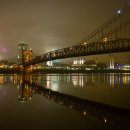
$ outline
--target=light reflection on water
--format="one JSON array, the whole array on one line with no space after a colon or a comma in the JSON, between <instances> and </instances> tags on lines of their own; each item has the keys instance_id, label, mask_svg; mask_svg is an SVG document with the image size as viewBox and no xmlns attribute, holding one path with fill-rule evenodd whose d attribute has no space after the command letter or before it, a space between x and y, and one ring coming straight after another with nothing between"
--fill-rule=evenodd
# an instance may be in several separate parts
<instances>
[{"instance_id":1,"label":"light reflection on water","mask_svg":"<svg viewBox=\"0 0 130 130\"><path fill-rule=\"evenodd\" d=\"M7 93L2 86L2 85L6 84L10 84L10 83L15 85L17 89L17 94L16 98L22 103L33 100L33 96L37 94L41 95L47 99L51 101L64 106L72 110L74 109L81 112L83 116L88 117L89 117L89 115L95 116L100 120L101 124L100 123L98 124L103 125L104 129L107 128L111 128L111 126L115 126L112 128L116 128L118 124L123 125L125 125L121 128L128 128L130 124L130 117L127 117L127 109L122 115L120 109L115 109L108 105L110 105L119 107L124 108L130 109L129 99L130 97L130 74L115 74L111 73L113 74L58 74L36 75L29 75L23 76L19 75L0 75L0 85L2 89L0 89L0 94L4 96L8 94ZM105 125L107 122L107 126ZM128 114L130 115L129 111Z\"/></svg>"},{"instance_id":2,"label":"light reflection on water","mask_svg":"<svg viewBox=\"0 0 130 130\"><path fill-rule=\"evenodd\" d=\"M30 83L34 82L44 87L54 91L58 91L64 93L91 100L95 100L100 102L100 101L104 103L110 103L111 99L113 100L115 99L114 95L119 103L119 100L125 100L129 97L130 93L130 74L120 74L112 73L104 74L96 73L98 74L91 73L93 74L56 74L36 75L30 75L26 76L30 82ZM1 75L0 78L0 84L9 83L21 85L22 83L22 78L21 76L13 75L12 76L8 75ZM121 104L125 106L122 107L129 107L130 109L130 105L126 104ZM116 105L120 105L116 103L116 99L115 101ZM113 102L112 105L114 105Z\"/></svg>"},{"instance_id":3,"label":"light reflection on water","mask_svg":"<svg viewBox=\"0 0 130 130\"><path fill-rule=\"evenodd\" d=\"M87 84L93 84L102 83L106 84L106 83L110 85L111 86L115 85L116 84L130 84L130 75L128 74L116 74L112 73L108 74L78 74L66 75L68 74L61 75L59 74L55 75L56 74L49 75L51 74L45 75L39 75L33 79L39 83L41 83L43 81L53 82L54 81L63 82L61 81L69 83L72 82L74 86L79 86L79 87L83 86Z\"/></svg>"},{"instance_id":4,"label":"light reflection on water","mask_svg":"<svg viewBox=\"0 0 130 130\"><path fill-rule=\"evenodd\" d=\"M61 82L65 82L69 83L72 82L73 86L77 86L81 87L87 84L98 84L96 83L109 84L111 86L116 85L114 84L122 85L126 85L124 84L129 85L130 83L130 74L116 74L112 73L108 74L103 74L97 73L99 74L54 74L38 75L29 75L30 79L30 81L34 81L40 83L43 81L53 82L56 81ZM6 83L8 82L12 82L14 84L18 83L18 81L20 77L21 76L14 75L10 76L12 75L0 75L0 84Z\"/></svg>"},{"instance_id":5,"label":"light reflection on water","mask_svg":"<svg viewBox=\"0 0 130 130\"><path fill-rule=\"evenodd\" d=\"M44 87L51 90L60 92L78 97L85 99L86 99L99 102L116 106L130 109L130 104L128 99L130 98L130 74L127 73L123 74L112 73L104 74L99 73L95 74L94 73L90 74L56 74L36 75L27 75L26 78L31 82L29 83L35 82L35 83ZM19 76L15 75L9 76L11 75L1 75L0 78L0 84L8 83L17 84L18 88L21 86L22 82L22 78L19 74Z\"/></svg>"},{"instance_id":6,"label":"light reflection on water","mask_svg":"<svg viewBox=\"0 0 130 130\"><path fill-rule=\"evenodd\" d=\"M107 104L114 105L120 107L129 108L130 110L130 105L128 99L129 97L130 99L130 74L120 74L112 73L104 74L96 73L98 74L91 73L93 74L52 74L40 75L36 75L32 76L32 81L42 86L51 90L60 92L71 95L86 99L87 99L100 102Z\"/></svg>"}]
</instances>

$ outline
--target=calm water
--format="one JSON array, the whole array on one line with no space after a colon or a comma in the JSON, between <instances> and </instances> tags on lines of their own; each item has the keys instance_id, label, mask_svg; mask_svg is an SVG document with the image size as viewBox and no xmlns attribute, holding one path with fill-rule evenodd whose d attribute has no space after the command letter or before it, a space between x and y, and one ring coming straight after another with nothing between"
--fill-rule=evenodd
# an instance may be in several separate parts
<instances>
[{"instance_id":1,"label":"calm water","mask_svg":"<svg viewBox=\"0 0 130 130\"><path fill-rule=\"evenodd\" d=\"M64 130L72 129L104 130L119 129L130 129L130 74L114 74L57 74L35 75L28 75L24 76L18 75L0 75L0 130L13 129L20 129L24 130L28 129L35 130L46 129L44 130L57 129L66 129Z\"/></svg>"}]
</instances>

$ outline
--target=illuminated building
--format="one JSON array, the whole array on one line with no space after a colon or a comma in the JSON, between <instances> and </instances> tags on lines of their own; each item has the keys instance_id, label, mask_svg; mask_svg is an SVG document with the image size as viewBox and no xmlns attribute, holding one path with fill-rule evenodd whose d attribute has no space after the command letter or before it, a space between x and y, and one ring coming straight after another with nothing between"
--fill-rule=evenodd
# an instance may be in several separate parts
<instances>
[{"instance_id":1,"label":"illuminated building","mask_svg":"<svg viewBox=\"0 0 130 130\"><path fill-rule=\"evenodd\" d=\"M81 58L75 58L73 62L73 65L83 65L85 61L83 57L79 57Z\"/></svg>"},{"instance_id":2,"label":"illuminated building","mask_svg":"<svg viewBox=\"0 0 130 130\"><path fill-rule=\"evenodd\" d=\"M110 67L108 68L113 69L114 69L114 58L113 54L110 54Z\"/></svg>"},{"instance_id":3,"label":"illuminated building","mask_svg":"<svg viewBox=\"0 0 130 130\"><path fill-rule=\"evenodd\" d=\"M89 67L96 67L97 65L97 61L95 60L87 60L85 63L86 66Z\"/></svg>"}]
</instances>

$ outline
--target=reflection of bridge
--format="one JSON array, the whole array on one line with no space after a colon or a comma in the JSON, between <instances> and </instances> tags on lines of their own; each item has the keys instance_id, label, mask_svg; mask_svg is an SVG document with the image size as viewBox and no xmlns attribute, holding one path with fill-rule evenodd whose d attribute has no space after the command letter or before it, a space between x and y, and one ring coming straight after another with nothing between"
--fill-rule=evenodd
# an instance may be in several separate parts
<instances>
[{"instance_id":1,"label":"reflection of bridge","mask_svg":"<svg viewBox=\"0 0 130 130\"><path fill-rule=\"evenodd\" d=\"M112 126L113 127L118 125L122 126L122 125L126 127L124 128L130 127L130 110L124 109L122 109L114 107L100 103L93 101L83 99L73 96L69 95L54 91L47 89L41 86L37 85L34 83L30 83L29 81L25 80L24 80L25 82L23 84L32 88L33 91L35 88L35 92L54 102L64 106L70 109L73 109L78 111L84 115L85 116L94 116L98 118L102 123L102 124L106 124L107 123L108 128ZM24 87L23 85L22 87Z\"/></svg>"},{"instance_id":2,"label":"reflection of bridge","mask_svg":"<svg viewBox=\"0 0 130 130\"><path fill-rule=\"evenodd\" d=\"M83 56L110 53L123 52L130 51L130 36L129 38L130 28L130 6L128 5L126 5L123 9L118 11L119 12L101 26L95 31L79 42L77 43L73 46L53 51L43 54L40 55L33 58L27 62L24 63L25 66L33 65L38 63L45 62L50 60L61 59L66 58Z\"/></svg>"}]
</instances>

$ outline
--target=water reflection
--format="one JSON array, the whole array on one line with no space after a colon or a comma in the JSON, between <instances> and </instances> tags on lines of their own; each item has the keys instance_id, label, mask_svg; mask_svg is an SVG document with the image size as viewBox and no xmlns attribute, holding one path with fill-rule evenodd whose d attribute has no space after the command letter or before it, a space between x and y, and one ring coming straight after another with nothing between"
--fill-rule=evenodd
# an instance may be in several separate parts
<instances>
[{"instance_id":1,"label":"water reflection","mask_svg":"<svg viewBox=\"0 0 130 130\"><path fill-rule=\"evenodd\" d=\"M35 89L37 89L33 87L28 84L26 84L25 77L26 76L21 76L20 81L17 88L18 90L18 97L19 101L24 102L28 99L29 100L31 100L34 93L35 93ZM32 83L32 79L29 78L29 83Z\"/></svg>"},{"instance_id":2,"label":"water reflection","mask_svg":"<svg viewBox=\"0 0 130 130\"><path fill-rule=\"evenodd\" d=\"M106 127L103 129L116 128L118 126L125 129L129 129L130 127L130 110L116 107L109 105L105 105L104 103L100 103L94 100L94 101L87 99L79 98L76 92L78 92L81 90L86 96L88 93L89 89L93 88L92 90L92 94L95 95L94 91L96 88L96 93L99 90L106 95L106 90L105 92L100 89L102 85L104 90L104 86L110 86L105 88L108 88L106 89L112 88L112 89L117 87L117 86L121 88L128 88L130 87L130 75L128 74L85 74L87 75L79 74L73 74L71 75L29 75L25 76L19 75L0 75L0 83L2 87L2 84L11 83L16 85L17 91L18 96L16 96L18 100L19 101L23 103L24 102L32 101L35 94L38 94L51 101L64 106L68 108L70 110L75 110L81 113L84 118L86 118L90 116L93 116L100 120L100 124L97 124ZM69 88L69 92L70 91L72 91L72 88L77 90L78 88L78 91L73 91L75 95L72 95L68 93L65 94L65 88ZM130 95L130 94L127 89L125 89L127 90L122 92L123 96L128 95L126 94ZM6 95L5 91L3 91L3 87L0 92L0 94ZM62 85L66 86L64 87L64 91L61 91L61 86L63 87ZM111 103L114 99L112 97ZM70 84L69 85L69 87L66 85ZM122 87L122 86L126 86L127 87ZM126 98L129 100L129 97ZM126 103L127 104L124 100L122 101ZM118 97L118 92L117 95ZM99 94L98 97L100 96ZM116 96L115 94L114 97Z\"/></svg>"},{"instance_id":3,"label":"water reflection","mask_svg":"<svg viewBox=\"0 0 130 130\"><path fill-rule=\"evenodd\" d=\"M102 125L103 125L107 124L106 128L109 127L107 128L111 127L111 126L116 128L117 125L120 125L124 127L125 128L129 128L130 126L130 110L117 108L118 107L113 107L109 105L107 105L100 103L94 101L86 100L73 96L55 91L49 89L42 86L38 85L35 83L30 83L30 80L29 82L28 78L23 77L23 80L21 88L23 88L19 90L20 99L19 96L20 101L25 101L28 97L30 101L31 97L32 99L32 95L36 93L41 95L45 98L49 100L64 106L68 108L73 110L73 109L78 111L83 114L82 115L86 117L90 115L95 116L99 119Z\"/></svg>"},{"instance_id":4,"label":"water reflection","mask_svg":"<svg viewBox=\"0 0 130 130\"><path fill-rule=\"evenodd\" d=\"M113 87L115 83L115 77L114 73L110 73L110 86L112 86Z\"/></svg>"},{"instance_id":5,"label":"water reflection","mask_svg":"<svg viewBox=\"0 0 130 130\"><path fill-rule=\"evenodd\" d=\"M31 82L36 81L34 82L41 83L43 81L47 81L47 85L45 86L49 87L52 85L50 85L51 83L49 82L53 82L57 81L60 82L64 82L68 83L72 82L73 86L77 86L81 87L87 84L93 84L93 85L98 83L105 84L109 84L110 86L114 86L116 84L120 84L120 85L124 84L122 85L129 84L130 86L130 74L119 74L113 73L105 74L97 73L99 74L95 74L91 73L93 74L73 74L69 75L65 74L59 75L61 74L52 75L54 74L48 75L50 74L44 75L29 75L30 81ZM15 75L5 75L1 74L0 77L0 84L9 83L9 82L15 84L17 84L21 79L22 81L22 78L20 74L19 76L14 74Z\"/></svg>"},{"instance_id":6,"label":"water reflection","mask_svg":"<svg viewBox=\"0 0 130 130\"><path fill-rule=\"evenodd\" d=\"M19 79L19 76L14 74L15 75L6 75L0 74L0 84L10 83L15 84L17 84Z\"/></svg>"},{"instance_id":7,"label":"water reflection","mask_svg":"<svg viewBox=\"0 0 130 130\"><path fill-rule=\"evenodd\" d=\"M76 87L81 87L81 89L84 85L84 76L83 75L79 75L77 76L73 75L71 81L72 79L73 86Z\"/></svg>"},{"instance_id":8,"label":"water reflection","mask_svg":"<svg viewBox=\"0 0 130 130\"><path fill-rule=\"evenodd\" d=\"M118 74L114 73L104 74L96 73L98 74L73 74L69 75L65 74L59 75L61 74L55 75L51 74L44 75L32 76L32 79L29 79L36 83L45 87L46 88L56 91L68 93L69 94L74 94L76 96L75 94L77 94L83 97L84 98L86 98L86 95L82 93L84 93L85 92L80 92L83 90L87 92L91 91L95 91L91 88L100 87L97 91L97 93L102 86L105 90L110 89L110 91L115 88L117 89L118 88L124 86L129 87L130 85L130 74ZM77 93L73 92L74 88L77 89ZM72 90L71 93L70 93L70 89Z\"/></svg>"}]
</instances>

